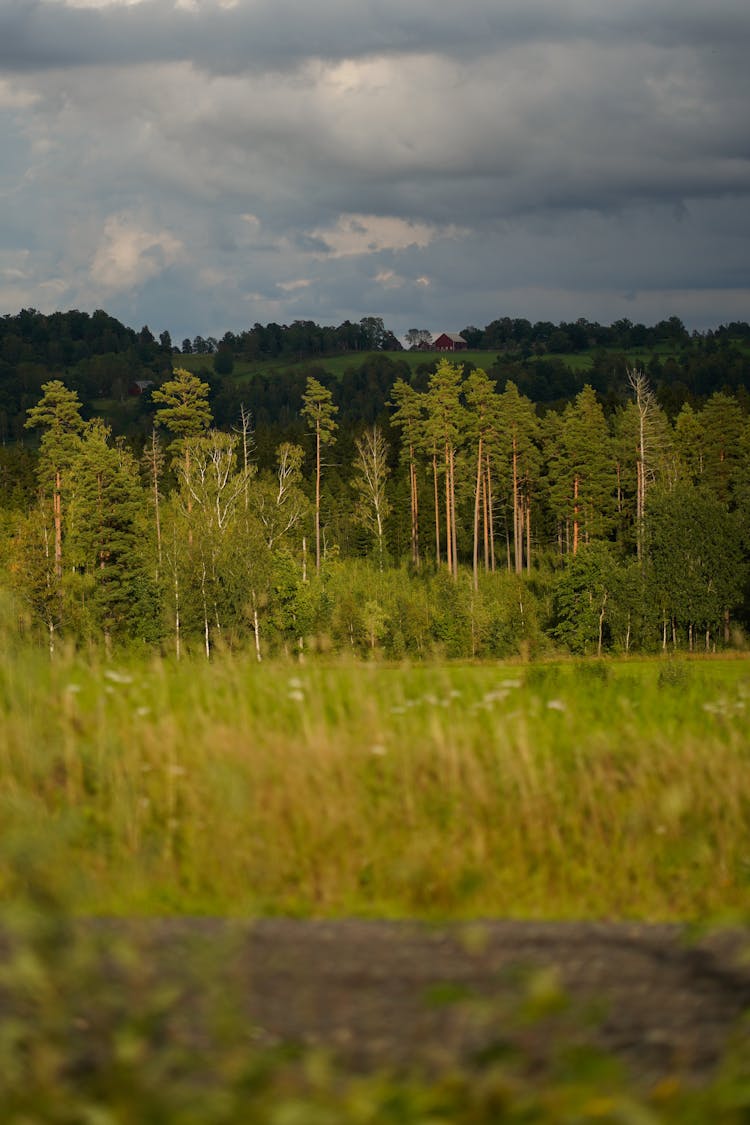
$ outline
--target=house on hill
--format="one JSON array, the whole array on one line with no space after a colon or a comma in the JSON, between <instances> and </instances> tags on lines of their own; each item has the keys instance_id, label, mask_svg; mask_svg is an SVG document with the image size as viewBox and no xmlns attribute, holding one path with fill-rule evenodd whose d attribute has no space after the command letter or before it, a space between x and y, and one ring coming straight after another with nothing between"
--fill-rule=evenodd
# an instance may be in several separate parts
<instances>
[{"instance_id":1,"label":"house on hill","mask_svg":"<svg viewBox=\"0 0 750 1125\"><path fill-rule=\"evenodd\" d=\"M468 345L462 335L453 333L440 333L432 343L432 349L438 351L447 351L452 352L466 350Z\"/></svg>"},{"instance_id":2,"label":"house on hill","mask_svg":"<svg viewBox=\"0 0 750 1125\"><path fill-rule=\"evenodd\" d=\"M128 392L130 396L139 396L143 394L151 387L155 385L154 380L144 379L146 380L136 380L129 385Z\"/></svg>"}]
</instances>

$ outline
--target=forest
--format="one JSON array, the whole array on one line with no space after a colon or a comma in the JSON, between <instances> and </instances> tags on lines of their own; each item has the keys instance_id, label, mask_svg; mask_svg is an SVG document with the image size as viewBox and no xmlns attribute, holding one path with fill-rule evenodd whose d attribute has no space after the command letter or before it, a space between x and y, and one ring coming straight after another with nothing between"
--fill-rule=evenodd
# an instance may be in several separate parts
<instances>
[{"instance_id":1,"label":"forest","mask_svg":"<svg viewBox=\"0 0 750 1125\"><path fill-rule=\"evenodd\" d=\"M168 333L134 332L102 312L44 315L30 310L0 320L1 528L0 559L14 629L54 650L61 644L152 646L168 654L246 648L256 656L346 653L385 659L525 657L549 653L704 651L742 645L748 618L748 552L750 548L750 328L742 323L691 336L676 317L650 328L621 321L607 329L584 322L554 326L507 319L464 332L472 351L446 358L421 350L403 351L378 317L326 331L306 322L173 346Z\"/></svg>"}]
</instances>

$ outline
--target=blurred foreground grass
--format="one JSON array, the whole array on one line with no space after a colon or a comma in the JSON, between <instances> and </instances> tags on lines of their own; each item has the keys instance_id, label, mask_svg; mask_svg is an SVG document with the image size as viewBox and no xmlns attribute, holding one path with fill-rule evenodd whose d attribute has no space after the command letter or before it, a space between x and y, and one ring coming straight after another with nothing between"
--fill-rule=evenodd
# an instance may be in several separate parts
<instances>
[{"instance_id":1,"label":"blurred foreground grass","mask_svg":"<svg viewBox=\"0 0 750 1125\"><path fill-rule=\"evenodd\" d=\"M472 1061L433 1073L420 1070L353 1073L340 1068L331 1054L287 1045L261 1047L235 1005L236 996L229 989L211 991L200 960L175 956L175 972L163 976L129 944L126 927L79 928L52 905L32 895L0 917L0 1120L6 1125L458 1125L610 1123L614 1125L744 1125L750 1118L750 1055L747 1038L741 1039L715 1075L699 1083L676 1071L646 1081L597 1049L582 1028L569 1027L569 1035L552 1044L544 1061L520 1048L513 1050L503 1038ZM528 999L545 1019L533 979ZM233 952L212 948L212 966Z\"/></svg>"},{"instance_id":2,"label":"blurred foreground grass","mask_svg":"<svg viewBox=\"0 0 750 1125\"><path fill-rule=\"evenodd\" d=\"M37 653L21 651L0 661L0 897L7 902L23 897L34 880L73 913L128 915L178 913L469 917L701 919L747 918L750 899L750 737L750 664L743 660L394 667L377 665L263 664L228 658L212 663L98 663L79 658L49 662Z\"/></svg>"}]
</instances>

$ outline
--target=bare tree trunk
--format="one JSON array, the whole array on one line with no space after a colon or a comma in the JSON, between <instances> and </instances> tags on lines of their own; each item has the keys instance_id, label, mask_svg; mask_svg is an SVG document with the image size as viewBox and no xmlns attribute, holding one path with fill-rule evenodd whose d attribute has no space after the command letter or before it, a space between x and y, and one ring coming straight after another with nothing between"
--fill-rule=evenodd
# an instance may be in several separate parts
<instances>
[{"instance_id":1,"label":"bare tree trunk","mask_svg":"<svg viewBox=\"0 0 750 1125\"><path fill-rule=\"evenodd\" d=\"M530 507L530 497L526 494L525 501L525 514L526 536L526 568L528 574L531 570L531 530Z\"/></svg>"},{"instance_id":2,"label":"bare tree trunk","mask_svg":"<svg viewBox=\"0 0 750 1125\"><path fill-rule=\"evenodd\" d=\"M495 556L494 508L492 486L492 480L489 454L487 454L485 462L487 489L487 501L489 516L490 542L490 561L492 573L496 569Z\"/></svg>"},{"instance_id":3,"label":"bare tree trunk","mask_svg":"<svg viewBox=\"0 0 750 1125\"><path fill-rule=\"evenodd\" d=\"M176 565L175 562L174 579L174 595L175 617L175 651L176 659L179 661L181 657L181 630L180 611L179 584Z\"/></svg>"},{"instance_id":4,"label":"bare tree trunk","mask_svg":"<svg viewBox=\"0 0 750 1125\"><path fill-rule=\"evenodd\" d=\"M249 465L251 422L251 415L249 411L245 407L243 402L240 407L240 420L242 444L243 455L244 485L244 505L246 511L249 505Z\"/></svg>"},{"instance_id":5,"label":"bare tree trunk","mask_svg":"<svg viewBox=\"0 0 750 1125\"><path fill-rule=\"evenodd\" d=\"M204 625L204 646L206 658L210 660L210 629L207 609L206 586L206 569L205 562L202 562L201 583L201 592L203 613Z\"/></svg>"},{"instance_id":6,"label":"bare tree trunk","mask_svg":"<svg viewBox=\"0 0 750 1125\"><path fill-rule=\"evenodd\" d=\"M489 519L486 476L483 471L482 478L482 497L483 519L483 540L484 562L485 573L489 571Z\"/></svg>"},{"instance_id":7,"label":"bare tree trunk","mask_svg":"<svg viewBox=\"0 0 750 1125\"><path fill-rule=\"evenodd\" d=\"M515 433L512 440L512 483L513 505L513 531L514 565L515 573L520 575L522 568L522 537L521 516L519 498L518 465L517 440Z\"/></svg>"},{"instance_id":8,"label":"bare tree trunk","mask_svg":"<svg viewBox=\"0 0 750 1125\"><path fill-rule=\"evenodd\" d=\"M252 590L253 624L254 637L257 663L261 663L262 659L259 637L259 623L257 607L257 602L255 590Z\"/></svg>"},{"instance_id":9,"label":"bare tree trunk","mask_svg":"<svg viewBox=\"0 0 750 1125\"><path fill-rule=\"evenodd\" d=\"M579 479L577 475L574 478L574 509L573 532L573 555L577 555L579 542L579 507L578 503L579 491Z\"/></svg>"},{"instance_id":10,"label":"bare tree trunk","mask_svg":"<svg viewBox=\"0 0 750 1125\"><path fill-rule=\"evenodd\" d=\"M607 592L605 592L603 596L598 622L598 642L597 655L601 658L603 643L603 625L605 617L605 612L607 600Z\"/></svg>"},{"instance_id":11,"label":"bare tree trunk","mask_svg":"<svg viewBox=\"0 0 750 1125\"><path fill-rule=\"evenodd\" d=\"M412 561L417 570L420 564L419 551L418 495L418 484L416 468L414 461L414 447L410 444L409 451L409 460L411 503L411 539Z\"/></svg>"},{"instance_id":12,"label":"bare tree trunk","mask_svg":"<svg viewBox=\"0 0 750 1125\"><path fill-rule=\"evenodd\" d=\"M58 579L62 579L62 521L61 512L62 508L61 497L61 474L58 468L55 473L55 484L53 500L53 506L55 533L55 574Z\"/></svg>"},{"instance_id":13,"label":"bare tree trunk","mask_svg":"<svg viewBox=\"0 0 750 1125\"><path fill-rule=\"evenodd\" d=\"M450 479L448 446L446 444L444 457L445 459L445 498L446 520L446 560L449 573L453 574L453 562L452 553L453 539L451 522L452 518L451 491Z\"/></svg>"},{"instance_id":14,"label":"bare tree trunk","mask_svg":"<svg viewBox=\"0 0 750 1125\"><path fill-rule=\"evenodd\" d=\"M437 458L436 453L433 453L433 470L434 492L435 516L436 548L436 568L439 569L441 561L440 528L439 497L438 481Z\"/></svg>"},{"instance_id":15,"label":"bare tree trunk","mask_svg":"<svg viewBox=\"0 0 750 1125\"><path fill-rule=\"evenodd\" d=\"M478 444L477 474L475 492L474 520L473 535L473 581L474 591L478 590L478 564L479 542L480 504L480 497L482 481L482 437L480 433Z\"/></svg>"},{"instance_id":16,"label":"bare tree trunk","mask_svg":"<svg viewBox=\"0 0 750 1125\"><path fill-rule=\"evenodd\" d=\"M316 555L316 571L319 572L321 559L320 548L320 493L321 471L321 447L320 424L318 423L316 427L316 492L315 515Z\"/></svg>"},{"instance_id":17,"label":"bare tree trunk","mask_svg":"<svg viewBox=\"0 0 750 1125\"><path fill-rule=\"evenodd\" d=\"M451 523L452 533L452 544L453 573L456 578L458 574L457 537L456 503L455 498L455 451L451 445L449 466L450 476Z\"/></svg>"}]
</instances>

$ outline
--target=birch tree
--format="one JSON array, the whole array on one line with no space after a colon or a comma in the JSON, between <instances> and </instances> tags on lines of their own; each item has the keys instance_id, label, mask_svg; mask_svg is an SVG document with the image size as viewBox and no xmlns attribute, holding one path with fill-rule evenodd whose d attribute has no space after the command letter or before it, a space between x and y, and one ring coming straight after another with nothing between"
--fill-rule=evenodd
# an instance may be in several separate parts
<instances>
[{"instance_id":1,"label":"birch tree","mask_svg":"<svg viewBox=\"0 0 750 1125\"><path fill-rule=\"evenodd\" d=\"M321 493L322 447L332 442L337 428L335 416L339 409L334 404L331 392L312 376L307 379L307 388L303 398L302 414L315 436L315 531L316 553L316 571L320 570L321 556L320 515L321 511L320 498Z\"/></svg>"},{"instance_id":2,"label":"birch tree","mask_svg":"<svg viewBox=\"0 0 750 1125\"><path fill-rule=\"evenodd\" d=\"M354 514L355 521L375 535L376 539L379 567L382 572L384 561L384 523L391 511L391 505L386 496L386 484L391 471L388 462L388 446L378 425L367 429L355 441L357 456L355 464L355 473L351 483L356 495Z\"/></svg>"}]
</instances>

